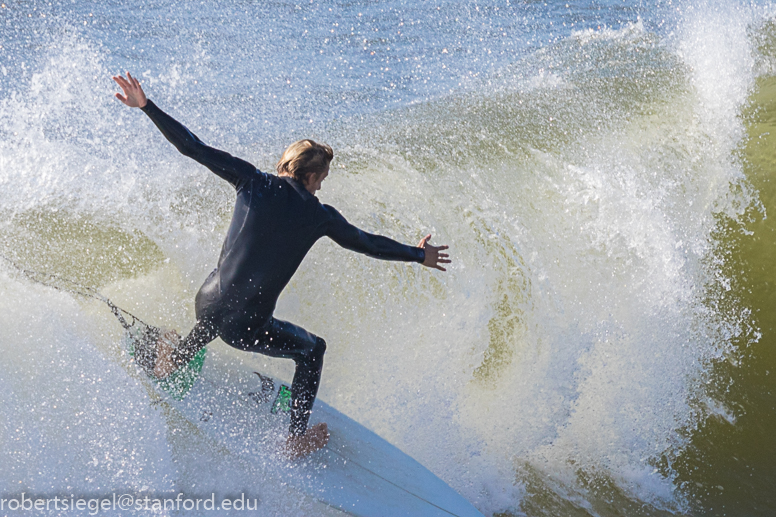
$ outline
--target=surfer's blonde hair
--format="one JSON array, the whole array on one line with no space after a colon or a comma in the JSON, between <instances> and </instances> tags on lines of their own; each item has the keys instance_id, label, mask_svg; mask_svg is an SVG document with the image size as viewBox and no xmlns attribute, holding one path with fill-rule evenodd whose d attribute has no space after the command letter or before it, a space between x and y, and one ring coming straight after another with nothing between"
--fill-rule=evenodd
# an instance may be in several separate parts
<instances>
[{"instance_id":1,"label":"surfer's blonde hair","mask_svg":"<svg viewBox=\"0 0 776 517\"><path fill-rule=\"evenodd\" d=\"M281 176L290 176L303 183L305 182L310 175L322 173L326 171L334 156L332 148L326 144L321 144L309 139L304 139L293 143L287 147L276 166L277 173Z\"/></svg>"}]
</instances>

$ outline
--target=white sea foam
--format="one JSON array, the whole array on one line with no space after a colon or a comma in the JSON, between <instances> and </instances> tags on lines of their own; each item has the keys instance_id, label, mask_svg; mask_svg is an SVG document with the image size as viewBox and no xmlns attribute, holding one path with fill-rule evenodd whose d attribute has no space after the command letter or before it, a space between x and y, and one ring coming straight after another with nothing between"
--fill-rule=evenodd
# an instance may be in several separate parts
<instances>
[{"instance_id":1,"label":"white sea foam","mask_svg":"<svg viewBox=\"0 0 776 517\"><path fill-rule=\"evenodd\" d=\"M582 45L595 41L622 42L634 41L643 37L645 33L645 29L642 21L640 18L636 21L627 23L621 28L616 29L608 27L589 28L573 32L570 38L576 40Z\"/></svg>"},{"instance_id":2,"label":"white sea foam","mask_svg":"<svg viewBox=\"0 0 776 517\"><path fill-rule=\"evenodd\" d=\"M18 496L24 491L38 495L89 494L114 490L137 491L142 487L151 487L159 493L171 493L175 476L170 450L165 438L166 428L164 419L150 407L145 390L108 354L90 339L89 318L82 315L79 306L68 295L10 278L3 271L0 275L0 335L3 359L0 370L3 422L0 437L3 469L0 473L4 496Z\"/></svg>"}]
</instances>

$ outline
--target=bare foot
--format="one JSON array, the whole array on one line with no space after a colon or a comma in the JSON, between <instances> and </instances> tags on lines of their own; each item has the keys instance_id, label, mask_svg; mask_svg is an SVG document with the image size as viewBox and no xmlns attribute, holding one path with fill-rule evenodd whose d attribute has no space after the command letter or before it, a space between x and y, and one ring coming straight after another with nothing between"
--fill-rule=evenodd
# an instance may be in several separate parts
<instances>
[{"instance_id":1,"label":"bare foot","mask_svg":"<svg viewBox=\"0 0 776 517\"><path fill-rule=\"evenodd\" d=\"M300 436L289 436L286 441L284 452L289 459L298 459L318 450L324 447L329 441L330 434L326 423L320 423L308 429L304 435Z\"/></svg>"},{"instance_id":2,"label":"bare foot","mask_svg":"<svg viewBox=\"0 0 776 517\"><path fill-rule=\"evenodd\" d=\"M161 334L157 343L156 356L156 360L153 371L154 375L157 379L164 379L177 369L172 359L172 352L180 341L181 337L175 330L164 330Z\"/></svg>"}]
</instances>

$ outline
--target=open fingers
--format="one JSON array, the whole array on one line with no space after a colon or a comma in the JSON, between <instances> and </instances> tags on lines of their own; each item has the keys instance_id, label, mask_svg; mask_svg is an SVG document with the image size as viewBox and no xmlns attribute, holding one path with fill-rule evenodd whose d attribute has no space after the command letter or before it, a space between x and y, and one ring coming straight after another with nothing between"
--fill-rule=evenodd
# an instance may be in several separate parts
<instances>
[{"instance_id":1,"label":"open fingers","mask_svg":"<svg viewBox=\"0 0 776 517\"><path fill-rule=\"evenodd\" d=\"M442 271L447 271L441 264L450 264L451 262L447 253L442 253L441 251L449 249L448 245L435 246L428 244L432 236L431 233L422 238L418 246L426 251L427 261L424 261L424 265Z\"/></svg>"},{"instance_id":2,"label":"open fingers","mask_svg":"<svg viewBox=\"0 0 776 517\"><path fill-rule=\"evenodd\" d=\"M139 83L136 78L132 77L128 71L127 74L127 79L120 75L112 78L116 81L126 94L134 94L141 90Z\"/></svg>"},{"instance_id":3,"label":"open fingers","mask_svg":"<svg viewBox=\"0 0 776 517\"><path fill-rule=\"evenodd\" d=\"M132 89L133 89L129 82L124 78L121 76L116 76L118 77L113 77L113 78L124 91L125 95L131 93Z\"/></svg>"},{"instance_id":4,"label":"open fingers","mask_svg":"<svg viewBox=\"0 0 776 517\"><path fill-rule=\"evenodd\" d=\"M136 77L130 77L131 80L133 85L136 89L138 92L142 92L142 87L139 81ZM127 72L128 77L129 76L129 72Z\"/></svg>"},{"instance_id":5,"label":"open fingers","mask_svg":"<svg viewBox=\"0 0 776 517\"><path fill-rule=\"evenodd\" d=\"M131 85L136 88L140 88L139 83L136 78L132 77L130 73L127 70L127 76Z\"/></svg>"},{"instance_id":6,"label":"open fingers","mask_svg":"<svg viewBox=\"0 0 776 517\"><path fill-rule=\"evenodd\" d=\"M447 254L443 253L438 253L436 248L433 251L433 255L432 267L442 271L447 271L441 264L450 264L452 261L449 259Z\"/></svg>"}]
</instances>

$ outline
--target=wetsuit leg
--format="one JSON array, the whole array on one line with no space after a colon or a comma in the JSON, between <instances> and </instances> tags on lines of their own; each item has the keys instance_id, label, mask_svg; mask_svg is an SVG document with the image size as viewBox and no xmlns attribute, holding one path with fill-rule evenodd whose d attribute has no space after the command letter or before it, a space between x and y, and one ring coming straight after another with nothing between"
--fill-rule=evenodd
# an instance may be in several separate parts
<instances>
[{"instance_id":1,"label":"wetsuit leg","mask_svg":"<svg viewBox=\"0 0 776 517\"><path fill-rule=\"evenodd\" d=\"M291 389L292 395L291 419L289 431L291 435L300 436L306 432L307 425L318 390L323 364L323 358L326 348L325 341L300 327L271 317L268 322L248 340L232 345L243 350L255 352L274 357L293 359L297 363Z\"/></svg>"},{"instance_id":2,"label":"wetsuit leg","mask_svg":"<svg viewBox=\"0 0 776 517\"><path fill-rule=\"evenodd\" d=\"M191 361L198 352L217 337L218 333L216 327L208 319L202 319L198 321L190 332L181 342L172 353L172 359L175 365L182 366Z\"/></svg>"}]
</instances>

